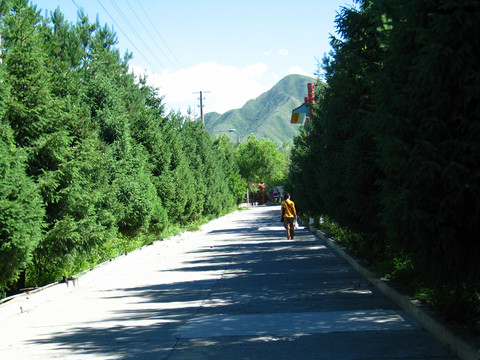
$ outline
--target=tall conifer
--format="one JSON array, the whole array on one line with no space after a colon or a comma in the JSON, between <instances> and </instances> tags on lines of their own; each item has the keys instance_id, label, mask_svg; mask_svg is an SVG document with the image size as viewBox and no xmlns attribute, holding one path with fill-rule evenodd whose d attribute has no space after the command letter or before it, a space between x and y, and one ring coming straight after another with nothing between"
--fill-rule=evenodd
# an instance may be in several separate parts
<instances>
[{"instance_id":1,"label":"tall conifer","mask_svg":"<svg viewBox=\"0 0 480 360\"><path fill-rule=\"evenodd\" d=\"M476 35L480 30L480 2L467 0L411 0L407 1L385 1L385 5L393 27L390 38L384 75L379 83L377 98L378 123L382 129L379 144L382 170L387 175L382 185L382 196L384 204L383 222L391 238L401 244L413 254L420 269L442 281L450 281L457 284L463 281L474 281L480 284L480 269L477 264L480 253L478 244L480 217L480 196L479 149L480 137L479 86L480 66L476 50L480 45L480 39Z\"/></svg>"}]
</instances>

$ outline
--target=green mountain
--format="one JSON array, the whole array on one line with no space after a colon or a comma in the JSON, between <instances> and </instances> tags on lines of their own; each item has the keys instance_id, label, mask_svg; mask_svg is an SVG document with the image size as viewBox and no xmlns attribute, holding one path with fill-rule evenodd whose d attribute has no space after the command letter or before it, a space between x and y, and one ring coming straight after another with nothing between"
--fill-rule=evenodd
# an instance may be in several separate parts
<instances>
[{"instance_id":1,"label":"green mountain","mask_svg":"<svg viewBox=\"0 0 480 360\"><path fill-rule=\"evenodd\" d=\"M307 95L307 84L315 81L315 79L310 77L299 75L288 75L282 79L268 91L262 94L255 99L249 100L242 108L231 110L223 114L213 112L204 114L204 119L206 128L214 137L220 134L234 128L241 141L251 134L253 134L258 138L264 137L272 140L279 145L281 145L286 142L292 142L294 136L298 134L299 130L299 124L290 124L291 114L293 109L303 104L304 99Z\"/></svg>"}]
</instances>

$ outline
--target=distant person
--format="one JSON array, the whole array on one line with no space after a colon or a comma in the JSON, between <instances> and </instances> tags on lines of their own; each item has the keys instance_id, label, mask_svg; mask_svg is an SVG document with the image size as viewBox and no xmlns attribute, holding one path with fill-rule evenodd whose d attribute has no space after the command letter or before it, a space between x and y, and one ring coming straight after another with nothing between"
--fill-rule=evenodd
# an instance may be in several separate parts
<instances>
[{"instance_id":1,"label":"distant person","mask_svg":"<svg viewBox=\"0 0 480 360\"><path fill-rule=\"evenodd\" d=\"M294 239L294 223L297 219L294 201L290 200L290 194L285 192L285 198L286 200L281 203L281 208L282 214L284 221L284 225L286 229L287 239Z\"/></svg>"}]
</instances>

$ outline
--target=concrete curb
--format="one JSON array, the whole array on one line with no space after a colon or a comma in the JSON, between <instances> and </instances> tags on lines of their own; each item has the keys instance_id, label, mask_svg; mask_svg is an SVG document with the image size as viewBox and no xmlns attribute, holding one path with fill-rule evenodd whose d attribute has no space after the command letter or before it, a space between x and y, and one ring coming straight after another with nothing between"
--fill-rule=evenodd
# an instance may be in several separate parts
<instances>
[{"instance_id":1,"label":"concrete curb","mask_svg":"<svg viewBox=\"0 0 480 360\"><path fill-rule=\"evenodd\" d=\"M387 280L380 279L377 274L363 266L353 257L347 252L345 248L332 238L328 237L326 233L311 226L310 230L324 241L327 245L333 249L353 267L358 272L398 305L402 309L419 323L434 336L451 352L463 360L480 360L480 350L453 332L427 308L418 301L402 294L395 290L389 285Z\"/></svg>"},{"instance_id":2,"label":"concrete curb","mask_svg":"<svg viewBox=\"0 0 480 360\"><path fill-rule=\"evenodd\" d=\"M0 303L0 322L30 310L49 301L54 298L73 291L75 288L80 286L80 281L85 284L101 275L101 269L111 264L127 259L127 255L123 254L115 258L110 259L103 262L90 269L86 270L63 282L56 282L4 299ZM168 246L172 243L186 240L198 231L185 231L185 232L152 242L158 246ZM202 230L214 225L217 220L236 214L240 210L236 210L219 218L214 219L200 227ZM128 258L132 258L135 254L141 253L142 249L150 245L145 245L128 253Z\"/></svg>"},{"instance_id":3,"label":"concrete curb","mask_svg":"<svg viewBox=\"0 0 480 360\"><path fill-rule=\"evenodd\" d=\"M16 295L11 298L3 299L0 305L0 321L2 321L30 310L49 301L54 298L73 291L76 288L80 286L80 282L86 284L102 274L101 270L108 266L118 262L125 261L140 253L140 252L149 245L145 245L126 254L120 255L118 257L107 260L90 269L86 270L63 282L57 282L49 284L27 292ZM188 236L192 232L184 232L184 233L156 241L153 243L161 246L168 246L169 243L179 241Z\"/></svg>"},{"instance_id":4,"label":"concrete curb","mask_svg":"<svg viewBox=\"0 0 480 360\"><path fill-rule=\"evenodd\" d=\"M76 278L62 282L53 283L37 289L16 296L10 300L0 304L0 321L3 321L11 317L30 310L50 300L50 299L72 291L78 284L78 279Z\"/></svg>"}]
</instances>

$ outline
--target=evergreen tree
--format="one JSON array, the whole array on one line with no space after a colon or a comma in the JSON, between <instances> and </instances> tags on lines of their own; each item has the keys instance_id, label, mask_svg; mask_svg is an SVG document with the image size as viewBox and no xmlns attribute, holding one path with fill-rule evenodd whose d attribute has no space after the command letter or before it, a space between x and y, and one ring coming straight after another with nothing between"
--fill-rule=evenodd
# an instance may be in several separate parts
<instances>
[{"instance_id":1,"label":"evergreen tree","mask_svg":"<svg viewBox=\"0 0 480 360\"><path fill-rule=\"evenodd\" d=\"M179 114L165 114L161 96L141 78L137 81L128 69L129 53L120 58L115 34L106 26L102 27L98 20L92 24L81 10L76 25L69 24L57 8L46 20L25 0L9 0L0 4L3 61L0 67L0 115L2 127L2 155L0 187L4 188L11 204L2 200L0 220L2 243L1 258L13 248L15 261L7 263L6 276L0 280L0 287L5 288L7 281L14 281L20 270L27 268L27 279L32 284L42 284L70 275L96 251L111 242L119 232L134 236L163 230L167 224L185 224L200 217L221 214L234 202L228 184L217 179L226 177L221 155L216 152L211 139L198 124L185 124L185 118ZM20 198L31 198L31 228L23 227L22 218L12 211L15 206L23 210ZM1 231L14 233L8 214L18 221L18 234L25 233L25 245L14 239L23 252L15 250L11 239ZM10 187L12 178L18 179L20 186L15 193ZM39 190L43 201L36 203L35 195Z\"/></svg>"},{"instance_id":2,"label":"evergreen tree","mask_svg":"<svg viewBox=\"0 0 480 360\"><path fill-rule=\"evenodd\" d=\"M294 138L294 146L291 153L291 159L288 174L283 188L292 195L298 208L303 210L313 216L316 215L318 216L324 214L325 207L321 202L321 198L316 197L316 192L315 190L318 185L315 181L315 175L317 171L316 164L311 161L312 157L310 140L308 135L304 128L301 128L300 134Z\"/></svg>"},{"instance_id":3,"label":"evergreen tree","mask_svg":"<svg viewBox=\"0 0 480 360\"><path fill-rule=\"evenodd\" d=\"M154 223L160 222L162 204L154 186L154 181L152 175L152 167L149 163L149 157L144 146L139 143L132 134L132 129L135 125L135 118L142 115L132 110L139 108L133 105L137 99L130 94L139 91L134 84L134 76L128 73L128 54L124 60L119 59L118 50L112 48L116 41L115 36L107 27L97 27L90 44L89 59L84 65L89 67L87 82L87 97L90 103L91 116L99 126L100 132L100 138L110 147L110 158L109 171L117 206L115 212L120 230L129 233L143 232L148 231L152 222L152 216L156 217Z\"/></svg>"},{"instance_id":4,"label":"evergreen tree","mask_svg":"<svg viewBox=\"0 0 480 360\"><path fill-rule=\"evenodd\" d=\"M164 106L162 102L162 97L158 96L157 90L146 85L146 78L140 78L138 86L131 82L130 89L127 93L129 105L127 111L129 111L131 119L132 137L140 144L144 147L151 174L150 180L154 187L155 193L152 216L150 220L150 227L152 231L161 231L168 225L168 216L166 207L159 194L159 176L164 170L162 166L163 158L167 156L165 152L171 151L164 144L162 134L165 130L162 126L166 117L164 113Z\"/></svg>"},{"instance_id":5,"label":"evergreen tree","mask_svg":"<svg viewBox=\"0 0 480 360\"><path fill-rule=\"evenodd\" d=\"M227 135L223 135L214 139L214 146L222 161L222 167L226 173L226 179L230 192L238 206L245 198L245 190L247 187L247 181L240 176L235 152L236 150L236 146Z\"/></svg>"},{"instance_id":6,"label":"evergreen tree","mask_svg":"<svg viewBox=\"0 0 480 360\"><path fill-rule=\"evenodd\" d=\"M187 141L182 136L181 129L185 119L179 114L170 113L170 115L162 120L161 146L160 155L157 159L155 174L158 176L156 184L159 195L168 213L169 223L186 224L193 210L191 205L194 197L196 196L193 190L195 180L188 166L188 160L184 150L184 141Z\"/></svg>"},{"instance_id":7,"label":"evergreen tree","mask_svg":"<svg viewBox=\"0 0 480 360\"><path fill-rule=\"evenodd\" d=\"M213 139L200 122L185 122L181 132L185 134L184 139L185 152L189 160L189 167L197 181L194 185L195 201L196 207L192 214L192 218L207 215L217 215L221 214L233 203L233 199L229 190L228 185L225 181L226 176L221 159L213 145Z\"/></svg>"},{"instance_id":8,"label":"evergreen tree","mask_svg":"<svg viewBox=\"0 0 480 360\"><path fill-rule=\"evenodd\" d=\"M375 128L372 128L368 114L372 111L376 75L381 69L383 53L381 49L382 43L378 31L383 25L381 14L370 2L363 2L360 9L344 8L336 18L337 28L341 38L333 38L331 42L333 50L331 57L324 60L324 65L327 87L319 87L319 98L312 121L310 138L311 148L309 161L315 164L313 183L307 188L313 192L314 203L314 213L327 214L343 225L360 232L376 233L380 231L377 216L379 209L377 181L381 175L376 162Z\"/></svg>"},{"instance_id":9,"label":"evergreen tree","mask_svg":"<svg viewBox=\"0 0 480 360\"><path fill-rule=\"evenodd\" d=\"M26 154L14 145L12 131L6 123L0 126L0 297L9 289L9 284L13 284L18 279L20 272L28 266L32 259L32 253L41 239L44 210L38 187L32 179L26 175Z\"/></svg>"},{"instance_id":10,"label":"evergreen tree","mask_svg":"<svg viewBox=\"0 0 480 360\"><path fill-rule=\"evenodd\" d=\"M81 43L79 29L68 22L58 8L51 14L50 23L45 25L44 48L48 55L49 61L49 66L52 71L52 81L55 85L51 90L53 95L69 101L77 101L77 107L80 100L80 93L82 89L82 74L79 70L84 56L84 50Z\"/></svg>"},{"instance_id":11,"label":"evergreen tree","mask_svg":"<svg viewBox=\"0 0 480 360\"><path fill-rule=\"evenodd\" d=\"M382 129L379 135L380 165L386 177L382 183L383 223L390 237L414 255L419 267L432 277L457 284L466 281L480 282L480 270L477 264L480 255L478 246L480 205L479 160L479 133L480 115L478 110L480 66L476 51L480 44L477 34L480 29L478 18L480 11L480 1L454 0L384 1L392 26L384 74L379 82L376 97L378 126Z\"/></svg>"},{"instance_id":12,"label":"evergreen tree","mask_svg":"<svg viewBox=\"0 0 480 360\"><path fill-rule=\"evenodd\" d=\"M56 108L55 118L59 128L57 132L50 135L50 139L58 139L56 143L50 141L53 154L57 155L54 161L44 162L38 180L42 185L45 202L47 206L46 221L46 235L34 252L34 261L27 274L29 281L36 283L43 283L57 279L63 275L70 275L70 271L75 271L75 266L92 248L116 235L116 221L113 215L112 192L108 186L110 179L105 172L109 151L99 141L89 114L87 106L83 102L85 90L80 81L81 71L79 67L81 55L77 41L73 41L77 31L64 21L58 10L53 14L53 28L45 26L43 30L44 52L49 56L51 68L56 70L50 80L58 86L52 86L51 94ZM69 45L65 42L69 38L72 42L74 51L67 51Z\"/></svg>"},{"instance_id":13,"label":"evergreen tree","mask_svg":"<svg viewBox=\"0 0 480 360\"><path fill-rule=\"evenodd\" d=\"M28 147L36 146L41 148L41 137L46 133L52 133L54 125L51 120L52 98L51 100L49 76L46 64L46 56L42 48L42 19L34 6L28 4L28 0L12 0L10 10L3 18L1 31L2 37L2 44L4 48L3 59L7 74L5 80L9 84L11 94L5 118L15 132L15 139L19 146Z\"/></svg>"}]
</instances>

